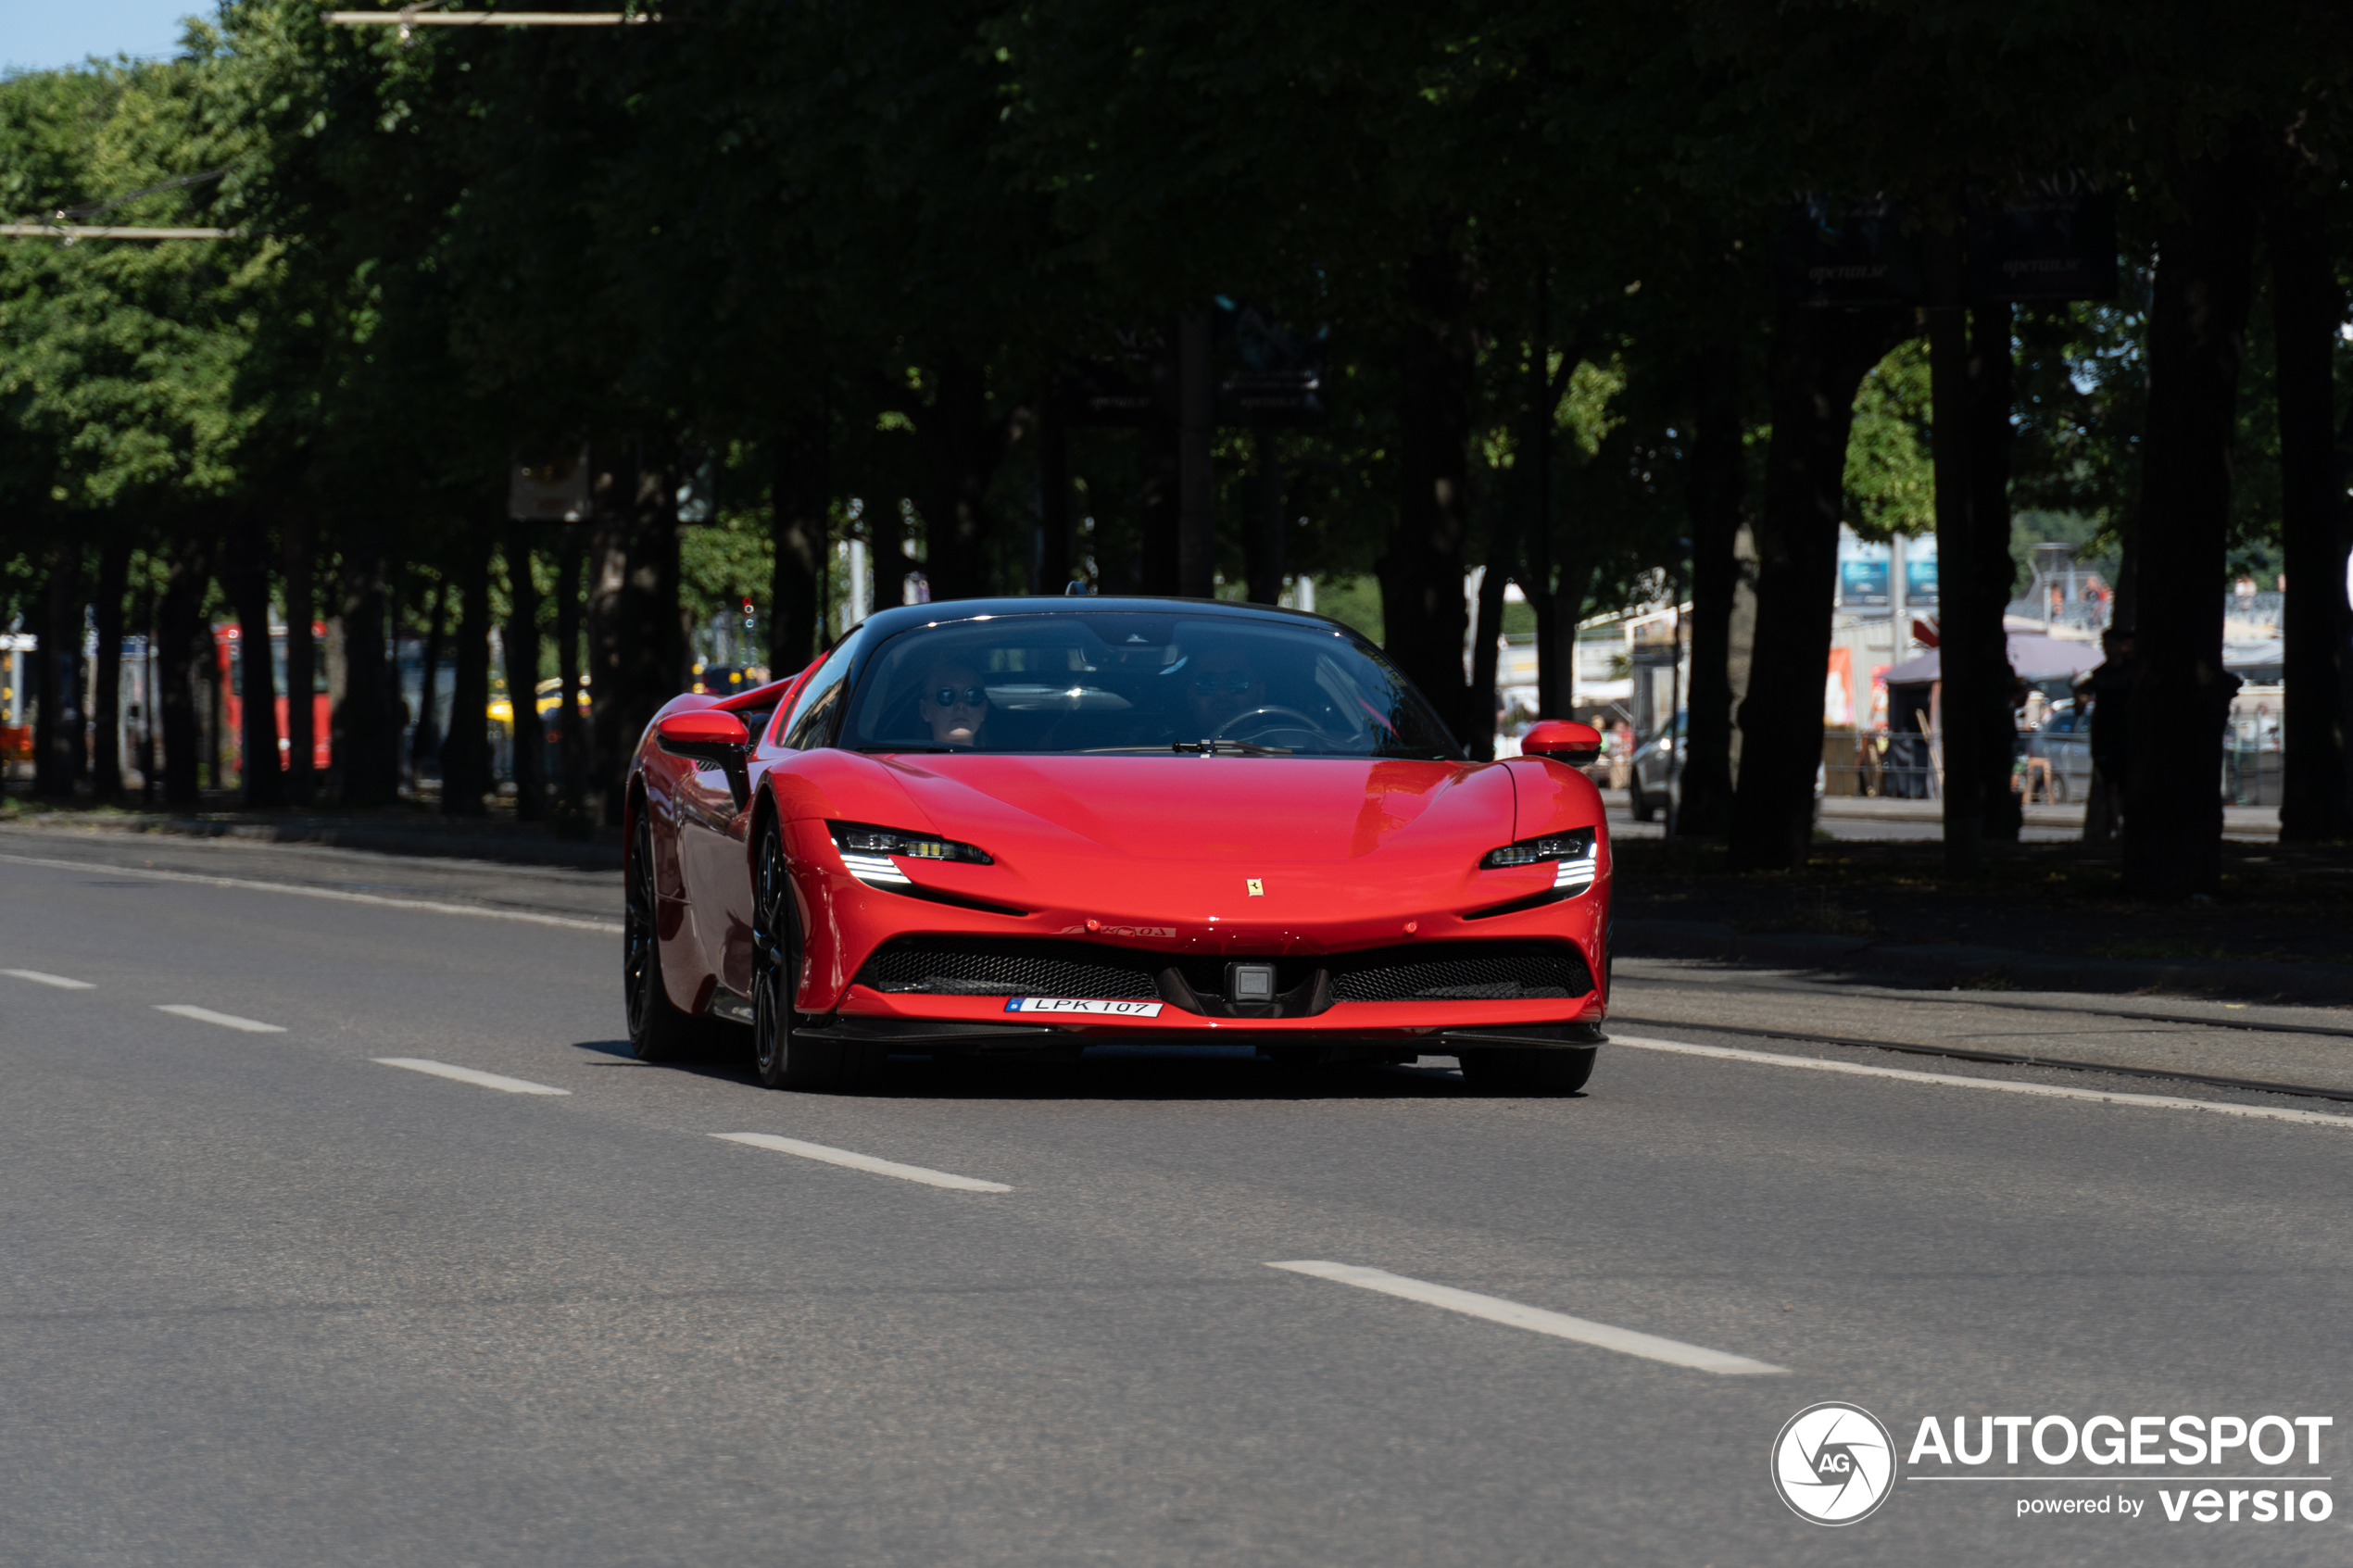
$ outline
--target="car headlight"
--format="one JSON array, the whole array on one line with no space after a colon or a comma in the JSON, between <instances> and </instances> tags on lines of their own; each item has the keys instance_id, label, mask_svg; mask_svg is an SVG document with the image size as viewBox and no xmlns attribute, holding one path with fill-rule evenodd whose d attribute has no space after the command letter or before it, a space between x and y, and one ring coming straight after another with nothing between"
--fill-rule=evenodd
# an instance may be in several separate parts
<instances>
[{"instance_id":1,"label":"car headlight","mask_svg":"<svg viewBox=\"0 0 2353 1568\"><path fill-rule=\"evenodd\" d=\"M1565 896L1581 891L1594 881L1597 873L1597 834L1591 828L1522 840L1490 851L1480 861L1480 869L1504 869L1550 862L1556 862L1554 891Z\"/></svg>"},{"instance_id":2,"label":"car headlight","mask_svg":"<svg viewBox=\"0 0 2353 1568\"><path fill-rule=\"evenodd\" d=\"M916 834L856 823L829 822L829 831L847 869L861 881L874 886L907 886L911 881L897 865L893 857L993 865L993 859L975 846L935 836Z\"/></svg>"}]
</instances>

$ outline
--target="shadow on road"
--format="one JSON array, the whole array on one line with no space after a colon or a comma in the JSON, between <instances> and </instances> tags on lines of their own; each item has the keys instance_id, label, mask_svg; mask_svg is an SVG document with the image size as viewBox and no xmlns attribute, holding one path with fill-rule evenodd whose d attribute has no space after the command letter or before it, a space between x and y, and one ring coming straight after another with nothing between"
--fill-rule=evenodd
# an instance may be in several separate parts
<instances>
[{"instance_id":1,"label":"shadow on road","mask_svg":"<svg viewBox=\"0 0 2353 1568\"><path fill-rule=\"evenodd\" d=\"M1447 1058L1423 1058L1420 1065L1300 1065L1258 1060L1244 1047L1215 1051L1156 1051L1136 1047L1098 1047L1077 1060L892 1058L882 1098L964 1101L1052 1101L1440 1099L1476 1098ZM749 1068L748 1037L743 1045L720 1041L686 1060L664 1065L663 1069L758 1088ZM575 1041L573 1048L608 1058L631 1059L626 1040Z\"/></svg>"}]
</instances>

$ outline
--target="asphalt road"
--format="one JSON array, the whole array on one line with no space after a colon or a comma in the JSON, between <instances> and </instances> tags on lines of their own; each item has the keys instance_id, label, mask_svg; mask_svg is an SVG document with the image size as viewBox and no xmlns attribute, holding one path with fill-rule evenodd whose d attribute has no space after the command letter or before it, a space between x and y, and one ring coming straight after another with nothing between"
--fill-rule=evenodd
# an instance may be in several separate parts
<instances>
[{"instance_id":1,"label":"asphalt road","mask_svg":"<svg viewBox=\"0 0 2353 1568\"><path fill-rule=\"evenodd\" d=\"M956 1073L910 1060L872 1100L765 1093L730 1060L675 1070L633 1064L619 1038L618 940L570 885L501 898L437 866L216 858L181 873L10 835L0 856L1 993L0 1562L25 1563L1557 1564L2343 1562L2353 1559L2353 1508L2315 1523L2168 1523L2158 1495L2201 1476L2313 1476L2295 1490L2345 1498L2353 1424L2351 1106L2095 1073L1992 1067L1726 1033L1796 1005L1649 965L1620 998L1655 1022L1619 1028L1585 1095L1555 1101L1471 1098L1447 1066L1290 1075L1249 1060L1093 1059L1065 1069ZM1922 1416L2330 1416L2315 1462L2120 1465L1906 1463L1881 1510L1844 1529L1806 1523L1775 1496L1768 1455L1789 1417L1823 1399L1868 1407L1907 1453ZM1933 1038L1939 999L1890 994L1853 1003ZM2139 1499L2142 1514L2019 1515L2024 1500ZM866 1170L722 1136L756 1134L913 1169ZM1303 1261L1382 1271L1387 1290L1269 1264ZM530 1094L381 1059L501 1075ZM266 869L324 897L240 885ZM1432 1303L1387 1276L1478 1294Z\"/></svg>"}]
</instances>

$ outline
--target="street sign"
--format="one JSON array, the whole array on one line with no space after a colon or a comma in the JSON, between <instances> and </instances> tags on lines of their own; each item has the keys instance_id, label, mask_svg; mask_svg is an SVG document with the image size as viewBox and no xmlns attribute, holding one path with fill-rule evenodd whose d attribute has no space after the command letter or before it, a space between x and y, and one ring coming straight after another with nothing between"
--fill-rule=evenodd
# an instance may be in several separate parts
<instances>
[{"instance_id":1,"label":"street sign","mask_svg":"<svg viewBox=\"0 0 2353 1568\"><path fill-rule=\"evenodd\" d=\"M1056 410L1066 426L1076 428L1119 428L1149 426L1175 419L1175 359L1164 333L1155 329L1111 331L1108 353L1069 358L1055 378L1053 392Z\"/></svg>"},{"instance_id":2,"label":"street sign","mask_svg":"<svg viewBox=\"0 0 2353 1568\"><path fill-rule=\"evenodd\" d=\"M587 518L590 510L590 467L587 448L584 445L576 452L536 462L510 462L510 517L513 521L577 521Z\"/></svg>"},{"instance_id":3,"label":"street sign","mask_svg":"<svg viewBox=\"0 0 2353 1568\"><path fill-rule=\"evenodd\" d=\"M1969 219L1968 243L1970 294L1977 299L2018 301L2111 300L2118 292L2117 195L2095 187L2087 174L2072 171L2040 180L2021 203L1996 208L1972 204Z\"/></svg>"},{"instance_id":4,"label":"street sign","mask_svg":"<svg viewBox=\"0 0 2353 1568\"><path fill-rule=\"evenodd\" d=\"M1785 302L1811 306L1909 303L1919 299L1923 290L1919 238L1903 232L1904 209L1886 201L1838 202L1811 195L1793 204L1776 238L1775 272L1777 296Z\"/></svg>"},{"instance_id":5,"label":"street sign","mask_svg":"<svg viewBox=\"0 0 2353 1568\"><path fill-rule=\"evenodd\" d=\"M1266 426L1302 426L1324 423L1330 413L1326 398L1327 330L1319 328L1312 334L1297 333L1267 313L1221 295L1216 298L1213 319L1216 417L1219 425Z\"/></svg>"}]
</instances>

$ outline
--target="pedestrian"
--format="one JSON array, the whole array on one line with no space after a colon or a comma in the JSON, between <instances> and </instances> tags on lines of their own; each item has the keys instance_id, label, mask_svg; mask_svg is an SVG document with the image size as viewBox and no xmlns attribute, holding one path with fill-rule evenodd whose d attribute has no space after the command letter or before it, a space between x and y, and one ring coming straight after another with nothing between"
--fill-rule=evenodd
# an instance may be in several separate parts
<instances>
[{"instance_id":1,"label":"pedestrian","mask_svg":"<svg viewBox=\"0 0 2353 1568\"><path fill-rule=\"evenodd\" d=\"M2103 660L2077 687L2082 697L2090 699L2092 775L2086 808L2083 839L2085 843L2108 843L2121 830L2129 755L2128 710L2131 688L2137 673L2132 632L2112 627L2102 634Z\"/></svg>"}]
</instances>

